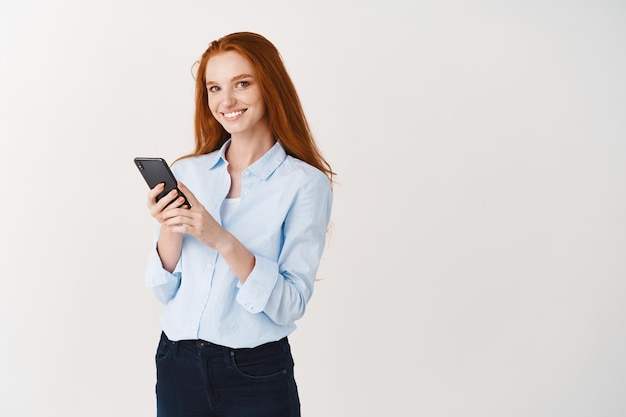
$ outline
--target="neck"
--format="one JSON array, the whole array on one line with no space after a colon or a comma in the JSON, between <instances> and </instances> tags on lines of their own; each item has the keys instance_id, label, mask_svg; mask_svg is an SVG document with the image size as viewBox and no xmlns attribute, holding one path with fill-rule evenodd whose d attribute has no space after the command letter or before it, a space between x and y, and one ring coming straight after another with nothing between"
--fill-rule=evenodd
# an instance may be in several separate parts
<instances>
[{"instance_id":1,"label":"neck","mask_svg":"<svg viewBox=\"0 0 626 417\"><path fill-rule=\"evenodd\" d=\"M260 137L252 138L248 136L233 135L229 146L226 152L226 158L231 168L240 171L248 167L260 158L274 145L275 141L270 135L264 135Z\"/></svg>"}]
</instances>

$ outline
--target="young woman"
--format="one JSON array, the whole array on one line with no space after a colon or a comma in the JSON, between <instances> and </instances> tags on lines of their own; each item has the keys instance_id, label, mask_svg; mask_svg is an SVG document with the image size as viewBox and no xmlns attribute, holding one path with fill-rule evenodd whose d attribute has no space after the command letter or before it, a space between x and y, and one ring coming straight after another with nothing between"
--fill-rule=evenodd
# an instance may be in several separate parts
<instances>
[{"instance_id":1,"label":"young woman","mask_svg":"<svg viewBox=\"0 0 626 417\"><path fill-rule=\"evenodd\" d=\"M311 134L296 91L275 46L259 34L244 32L228 35L211 43L196 67L195 152L177 160L171 167L192 208L178 207L182 201L175 191L156 202L163 185L157 186L148 193L149 212L157 221L157 241L146 268L145 283L165 306L161 316L162 332L156 355L157 381L157 416L162 417L208 416L291 417L300 415L300 405L293 370L293 362L287 336L295 330L295 321L302 317L312 294L316 274L325 244L331 210L333 171L318 149Z\"/></svg>"}]
</instances>

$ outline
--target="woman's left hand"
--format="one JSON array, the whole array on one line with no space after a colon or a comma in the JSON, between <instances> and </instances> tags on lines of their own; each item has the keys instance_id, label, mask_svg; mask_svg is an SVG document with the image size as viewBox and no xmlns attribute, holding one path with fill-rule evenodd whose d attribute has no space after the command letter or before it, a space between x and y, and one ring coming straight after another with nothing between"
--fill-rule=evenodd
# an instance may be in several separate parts
<instances>
[{"instance_id":1,"label":"woman's left hand","mask_svg":"<svg viewBox=\"0 0 626 417\"><path fill-rule=\"evenodd\" d=\"M179 182L178 186L191 204L191 208L183 208L169 209L164 211L159 215L162 225L168 228L171 232L178 233L185 233L190 234L211 248L216 249L226 232L222 227L211 215L195 196L183 183Z\"/></svg>"}]
</instances>

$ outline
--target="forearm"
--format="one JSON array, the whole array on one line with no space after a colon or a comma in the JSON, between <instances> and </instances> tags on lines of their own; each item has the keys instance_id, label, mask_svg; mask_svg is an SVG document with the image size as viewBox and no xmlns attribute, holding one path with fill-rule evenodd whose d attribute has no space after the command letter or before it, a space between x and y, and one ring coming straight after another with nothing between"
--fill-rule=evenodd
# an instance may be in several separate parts
<instances>
[{"instance_id":1,"label":"forearm","mask_svg":"<svg viewBox=\"0 0 626 417\"><path fill-rule=\"evenodd\" d=\"M240 241L227 231L222 229L216 248L239 280L243 285L254 268L255 264L255 257Z\"/></svg>"},{"instance_id":2,"label":"forearm","mask_svg":"<svg viewBox=\"0 0 626 417\"><path fill-rule=\"evenodd\" d=\"M182 234L170 232L166 227L161 227L157 244L157 251L161 260L162 265L165 270L171 273L174 271L180 257L182 248Z\"/></svg>"}]
</instances>

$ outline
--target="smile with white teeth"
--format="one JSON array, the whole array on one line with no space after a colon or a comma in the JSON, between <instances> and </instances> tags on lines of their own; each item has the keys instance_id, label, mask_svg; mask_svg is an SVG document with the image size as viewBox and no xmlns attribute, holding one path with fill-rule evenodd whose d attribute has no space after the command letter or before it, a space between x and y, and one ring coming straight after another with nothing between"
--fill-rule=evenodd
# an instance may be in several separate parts
<instances>
[{"instance_id":1,"label":"smile with white teeth","mask_svg":"<svg viewBox=\"0 0 626 417\"><path fill-rule=\"evenodd\" d=\"M241 111L237 111L228 113L223 113L226 118L233 118L238 116L244 113L244 110L239 110Z\"/></svg>"}]
</instances>

